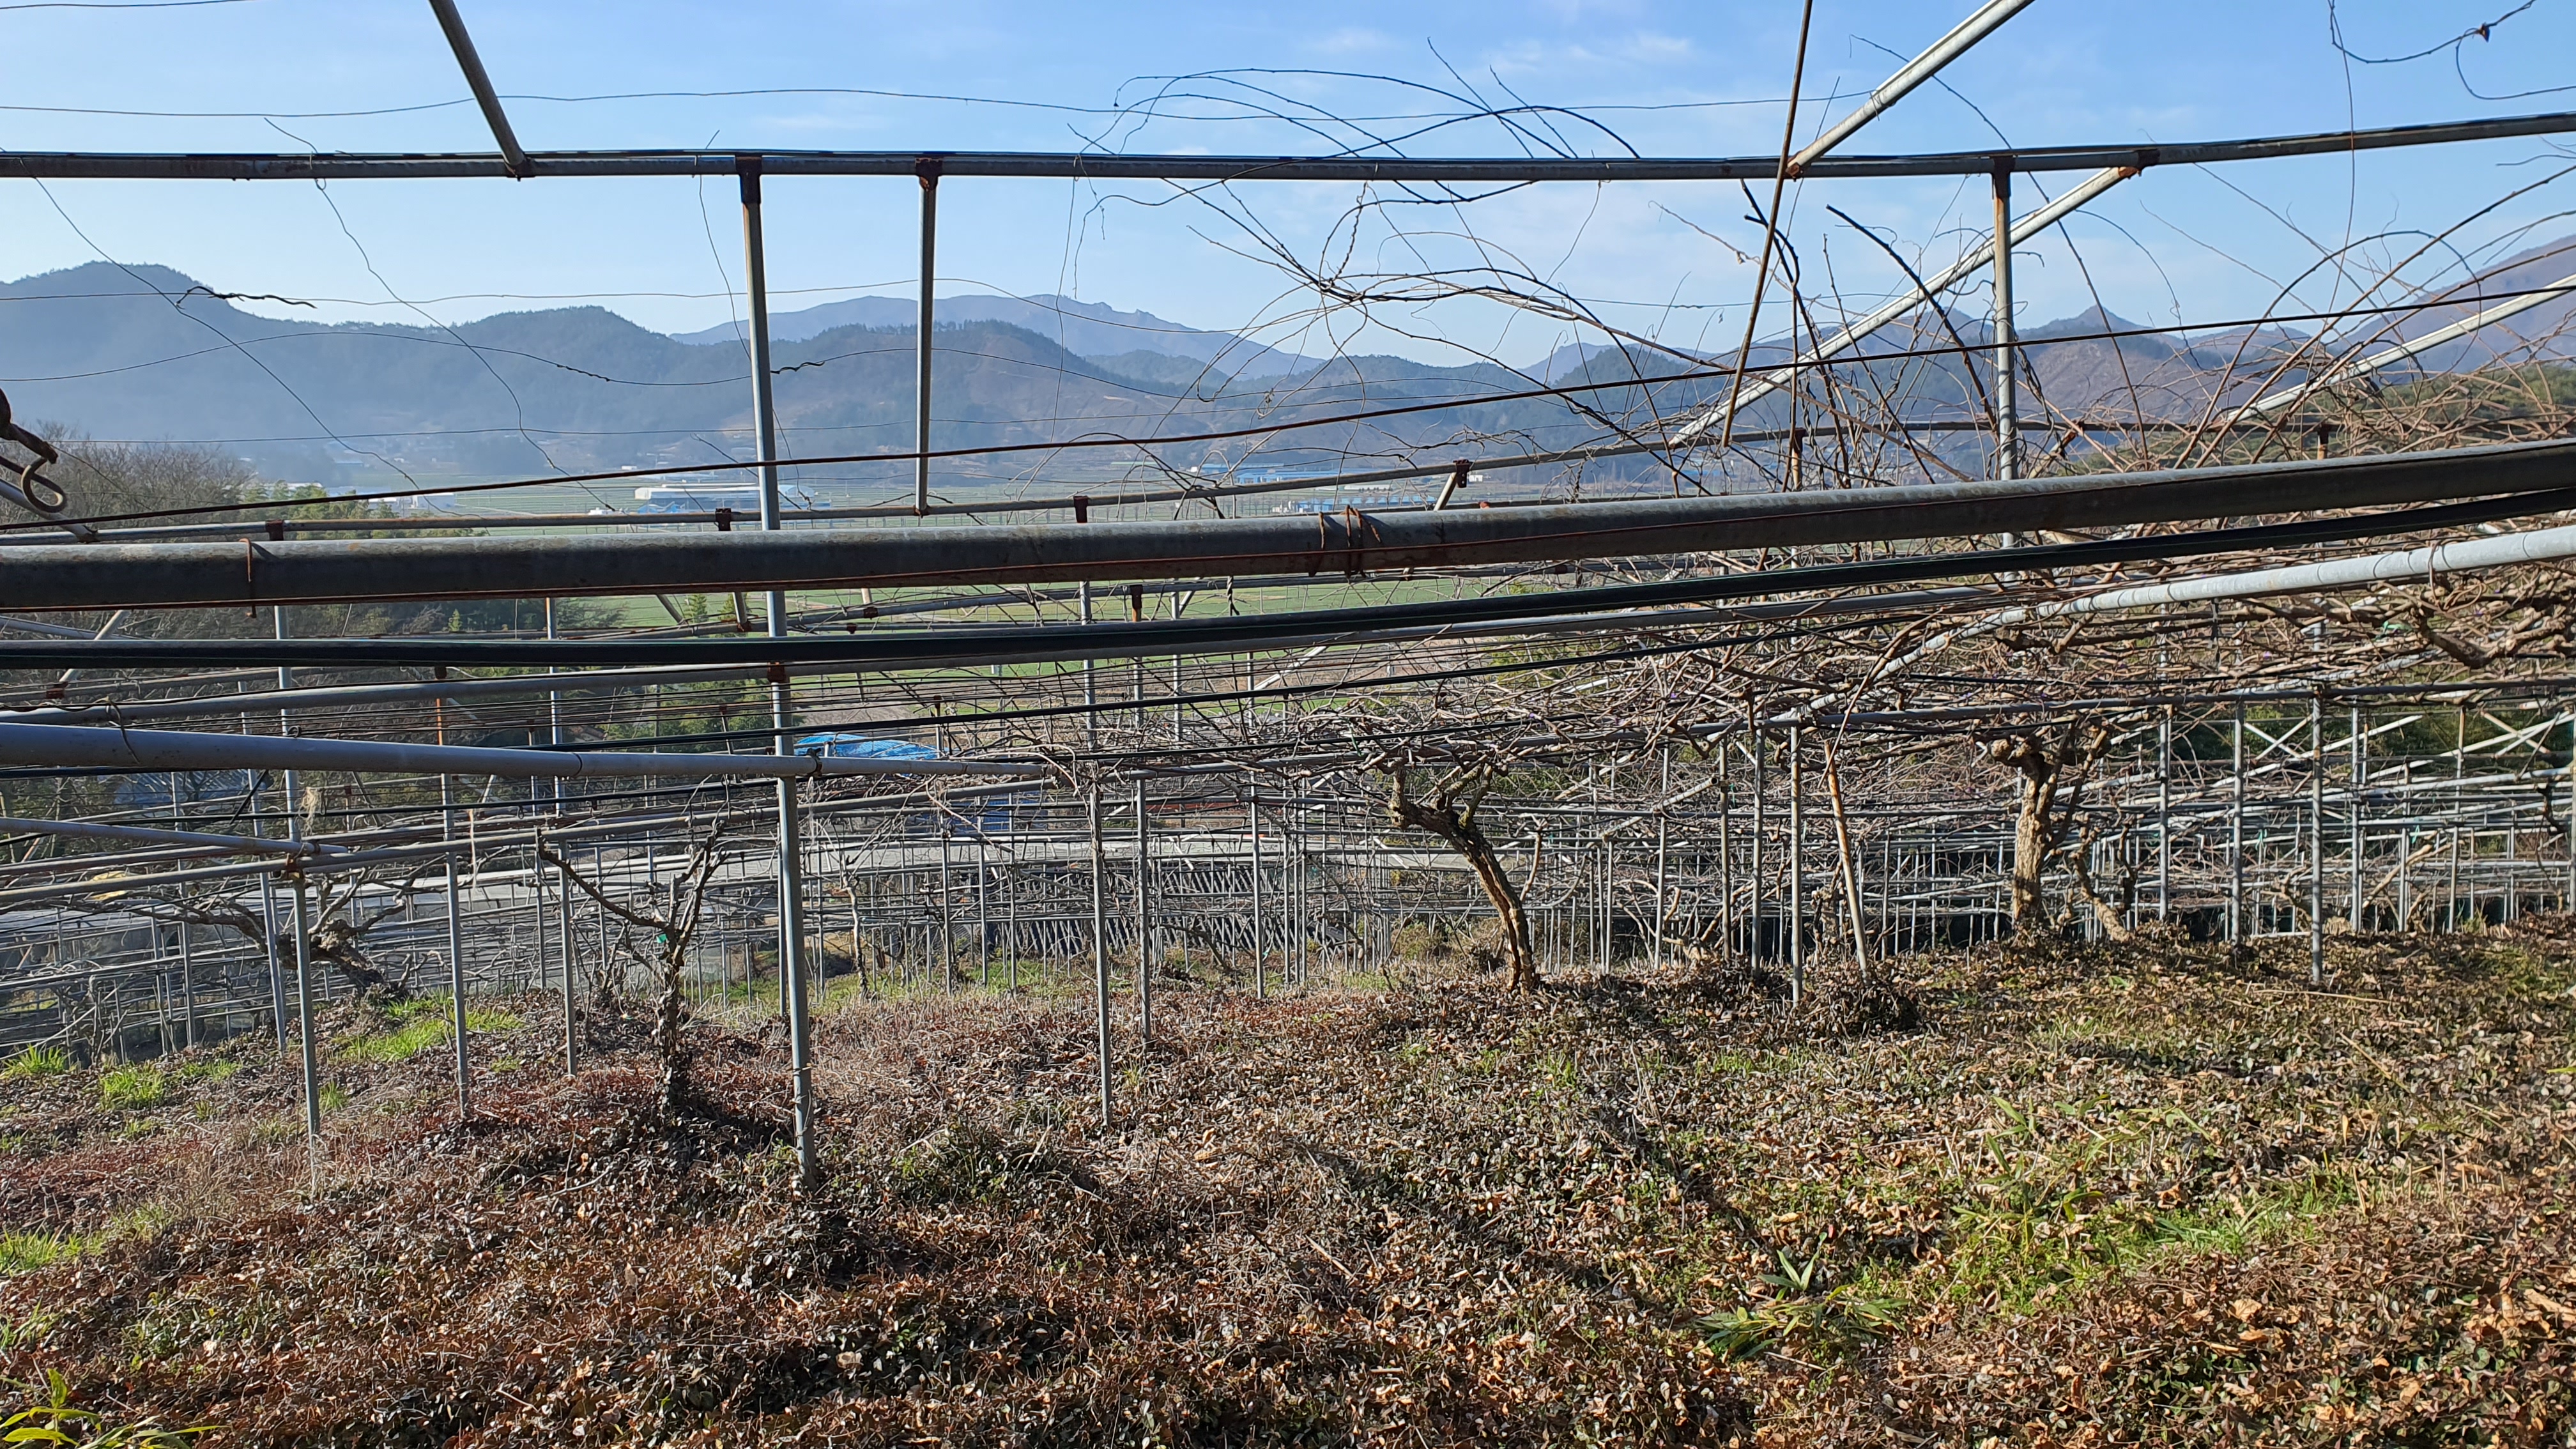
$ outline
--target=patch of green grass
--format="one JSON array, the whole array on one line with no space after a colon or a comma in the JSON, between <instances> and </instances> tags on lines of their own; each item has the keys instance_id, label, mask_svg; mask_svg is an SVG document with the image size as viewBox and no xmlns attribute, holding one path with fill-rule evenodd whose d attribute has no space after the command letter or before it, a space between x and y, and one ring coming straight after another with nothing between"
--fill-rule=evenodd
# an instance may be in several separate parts
<instances>
[{"instance_id":1,"label":"patch of green grass","mask_svg":"<svg viewBox=\"0 0 2576 1449\"><path fill-rule=\"evenodd\" d=\"M0 1422L0 1442L75 1445L88 1449L174 1449L211 1430L212 1425L165 1430L148 1419L131 1424L113 1424L95 1412L71 1407L69 1385L58 1371L47 1369L48 1397L27 1404Z\"/></svg>"},{"instance_id":2,"label":"patch of green grass","mask_svg":"<svg viewBox=\"0 0 2576 1449\"><path fill-rule=\"evenodd\" d=\"M399 1022L422 1020L453 1021L452 996L423 996L410 998L385 1008L383 1013L388 1020ZM500 1010L469 1006L465 1016L468 1031L501 1030L514 1029L523 1023L517 1014Z\"/></svg>"},{"instance_id":3,"label":"patch of green grass","mask_svg":"<svg viewBox=\"0 0 2576 1449\"><path fill-rule=\"evenodd\" d=\"M1780 1055L1740 1050L1727 1050L1713 1053L1696 1059L1693 1063L1694 1070L1702 1076L1719 1077L1742 1075L1785 1064Z\"/></svg>"},{"instance_id":4,"label":"patch of green grass","mask_svg":"<svg viewBox=\"0 0 2576 1449\"><path fill-rule=\"evenodd\" d=\"M19 1080L58 1075L70 1070L73 1061L68 1050L61 1047L35 1047L22 1052L0 1067L0 1080Z\"/></svg>"},{"instance_id":5,"label":"patch of green grass","mask_svg":"<svg viewBox=\"0 0 2576 1449\"><path fill-rule=\"evenodd\" d=\"M2565 995L2576 982L2576 962L2518 947L2498 945L2486 948L2486 965L2507 992L2518 998L2539 999Z\"/></svg>"},{"instance_id":6,"label":"patch of green grass","mask_svg":"<svg viewBox=\"0 0 2576 1449\"><path fill-rule=\"evenodd\" d=\"M1698 1325L1706 1341L1722 1358L1741 1359L1792 1346L1802 1354L1845 1354L1888 1332L1904 1320L1905 1299L1868 1278L1828 1288L1817 1282L1818 1263L1812 1259L1802 1265L1784 1250L1777 1255L1778 1271L1764 1276L1777 1297L1710 1315Z\"/></svg>"},{"instance_id":7,"label":"patch of green grass","mask_svg":"<svg viewBox=\"0 0 2576 1449\"><path fill-rule=\"evenodd\" d=\"M1579 1067L1571 1050L1557 1049L1541 1054L1532 1064L1533 1073L1541 1089L1559 1092L1572 1092L1579 1086Z\"/></svg>"},{"instance_id":8,"label":"patch of green grass","mask_svg":"<svg viewBox=\"0 0 2576 1449\"><path fill-rule=\"evenodd\" d=\"M344 1060L384 1063L403 1061L446 1044L452 1037L452 1014L446 998L415 998L387 1011L388 1017L399 1023L393 1030L355 1037L337 1044L333 1054ZM503 1011L469 1008L465 1019L468 1033L512 1030L523 1024L516 1014Z\"/></svg>"},{"instance_id":9,"label":"patch of green grass","mask_svg":"<svg viewBox=\"0 0 2576 1449\"><path fill-rule=\"evenodd\" d=\"M109 1069L100 1078L101 1103L113 1110L144 1110L160 1105L169 1098L168 1078L159 1066L147 1063L138 1063Z\"/></svg>"},{"instance_id":10,"label":"patch of green grass","mask_svg":"<svg viewBox=\"0 0 2576 1449\"><path fill-rule=\"evenodd\" d=\"M20 1319L0 1319L0 1352L21 1352L31 1350L40 1345L57 1321L53 1313L39 1309Z\"/></svg>"},{"instance_id":11,"label":"patch of green grass","mask_svg":"<svg viewBox=\"0 0 2576 1449\"><path fill-rule=\"evenodd\" d=\"M497 1073L508 1073L520 1070L525 1064L522 1060L514 1056L504 1055L493 1059L490 1064L490 1070Z\"/></svg>"},{"instance_id":12,"label":"patch of green grass","mask_svg":"<svg viewBox=\"0 0 2576 1449\"><path fill-rule=\"evenodd\" d=\"M280 1147L303 1135L303 1124L298 1120L280 1117L262 1122L253 1127L247 1137L248 1145L255 1147Z\"/></svg>"},{"instance_id":13,"label":"patch of green grass","mask_svg":"<svg viewBox=\"0 0 2576 1449\"><path fill-rule=\"evenodd\" d=\"M2318 1167L2302 1177L2258 1193L2233 1195L2160 1211L2118 1210L2079 1190L2037 1195L2007 1187L1986 1202L1963 1207L1954 1220L1953 1292L1965 1297L1993 1294L1999 1306L2013 1313L2168 1251L2231 1253L2284 1234L2357 1199L2350 1176L2332 1167Z\"/></svg>"},{"instance_id":14,"label":"patch of green grass","mask_svg":"<svg viewBox=\"0 0 2576 1449\"><path fill-rule=\"evenodd\" d=\"M95 1246L97 1240L67 1233L59 1234L40 1231L0 1232L0 1277L21 1273L71 1259Z\"/></svg>"},{"instance_id":15,"label":"patch of green grass","mask_svg":"<svg viewBox=\"0 0 2576 1449\"><path fill-rule=\"evenodd\" d=\"M218 1060L192 1063L181 1069L180 1075L185 1078L213 1083L225 1082L240 1072L244 1065L241 1061L233 1059Z\"/></svg>"},{"instance_id":16,"label":"patch of green grass","mask_svg":"<svg viewBox=\"0 0 2576 1449\"><path fill-rule=\"evenodd\" d=\"M346 1087L336 1081L322 1084L319 1094L319 1103L324 1112L333 1112L345 1107L350 1099L350 1095Z\"/></svg>"},{"instance_id":17,"label":"patch of green grass","mask_svg":"<svg viewBox=\"0 0 2576 1449\"><path fill-rule=\"evenodd\" d=\"M131 1238L151 1238L178 1220L178 1212L165 1204L148 1203L114 1216L111 1220L111 1228L116 1235Z\"/></svg>"},{"instance_id":18,"label":"patch of green grass","mask_svg":"<svg viewBox=\"0 0 2576 1449\"><path fill-rule=\"evenodd\" d=\"M343 1060L384 1063L407 1060L446 1042L449 1036L449 1024L444 1018L427 1018L412 1021L391 1031L354 1037L335 1045L333 1055Z\"/></svg>"}]
</instances>

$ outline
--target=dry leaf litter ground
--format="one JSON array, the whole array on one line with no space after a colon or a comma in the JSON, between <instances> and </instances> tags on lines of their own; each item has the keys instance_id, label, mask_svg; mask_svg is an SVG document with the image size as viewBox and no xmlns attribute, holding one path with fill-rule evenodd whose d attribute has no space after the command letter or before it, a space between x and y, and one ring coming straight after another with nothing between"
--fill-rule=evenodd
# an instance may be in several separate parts
<instances>
[{"instance_id":1,"label":"dry leaf litter ground","mask_svg":"<svg viewBox=\"0 0 2576 1449\"><path fill-rule=\"evenodd\" d=\"M1116 1129L1093 1126L1088 1000L970 997L846 1006L818 1025L830 1187L796 1193L777 1030L699 1024L693 1110L665 1127L640 1020L595 1026L579 1079L563 1081L547 1001L495 1004L476 1033L477 1120L459 1132L434 1016L335 1018L325 1153L308 1161L294 1068L254 1038L124 1071L23 1072L0 1082L0 1375L35 1405L56 1373L95 1430L212 1426L204 1445L919 1444L2576 1444L2575 931L2548 920L2471 937L2337 940L2328 990L2307 987L2303 942L2248 957L2164 941L1916 962L1897 991L1825 982L1798 1013L1758 974L1609 976L1508 999L1480 981L1264 1001L1173 985L1142 1066L1124 1036Z\"/></svg>"}]
</instances>

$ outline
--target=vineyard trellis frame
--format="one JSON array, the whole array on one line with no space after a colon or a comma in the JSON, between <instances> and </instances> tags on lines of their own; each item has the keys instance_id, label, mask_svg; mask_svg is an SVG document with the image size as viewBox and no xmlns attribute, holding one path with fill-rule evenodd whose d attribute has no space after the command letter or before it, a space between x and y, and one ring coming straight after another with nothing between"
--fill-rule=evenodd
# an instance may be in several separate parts
<instances>
[{"instance_id":1,"label":"vineyard trellis frame","mask_svg":"<svg viewBox=\"0 0 2576 1449\"><path fill-rule=\"evenodd\" d=\"M974 901L977 984L990 987L998 883L1013 980L1024 967L1075 973L1086 955L1097 995L1102 1116L1111 1113L1112 958L1131 951L1140 1040L1150 1038L1158 942L1213 951L1224 968L1245 967L1256 995L1269 991L1268 961L1282 990L1313 986L1319 956L1345 981L1383 975L1395 962L1398 918L1464 920L1475 914L1474 897L1452 889L1460 867L1432 850L1406 850L1367 824L1366 806L1349 795L1295 787L1346 762L1285 752L1246 761L1210 753L1197 765L1049 757L1053 789L907 790L900 799L808 798L790 775L845 772L717 755L617 767L622 773L758 774L776 782L768 808L726 804L729 817L774 822L773 839L742 833L708 880L715 905L687 988L733 1003L736 952L747 999L765 941L790 1034L801 1172L817 1175L818 1108L811 1083L808 995L829 1000L829 930L802 905L808 879L838 881L850 910L842 959L863 992L871 963L903 989L956 989L962 898ZM381 762L371 768L434 773L437 804L417 808L408 840L329 839L300 828L304 804L290 774L274 813L255 778L240 793L243 811L280 827L284 841L112 826L126 831L124 857L65 857L68 871L15 861L0 880L44 875L33 885L0 885L0 1001L40 999L0 1016L0 1045L76 1037L122 1055L129 1042L128 1017L151 1005L158 1045L192 1045L248 1022L289 1039L274 885L288 884L297 960L291 964L306 1065L308 1131L319 1134L305 881L345 872L437 863L442 882L434 892L414 876L400 884L357 878L347 896L389 898L384 946L400 981L445 979L453 996L460 1111L468 1108L465 996L544 982L551 940L564 1006L568 1070L578 1067L576 932L593 942L591 989L614 989L614 918L603 909L585 916L569 881L555 881L551 908L543 842L583 841L590 853L586 886L664 889L662 863L687 860L698 813L621 815L618 790L541 798L533 791L496 809L488 784L480 803L453 794L462 760L414 746L369 746L346 760ZM2249 891L2273 886L2310 937L2313 971L2323 971L2331 762L2348 761L2341 823L2347 843L2345 920L2355 931L2380 918L2404 926L2420 904L2415 895L2418 832L2432 832L2448 855L2435 921L2447 927L2483 917L2482 889L2505 921L2529 899L2576 909L2576 773L2546 740L2574 724L2565 709L2572 681L2101 696L2082 708L2121 721L2119 746L2155 740L2155 769L2093 812L2152 809L2156 916L2204 913L2222 899L2228 939L2242 942L2283 912ZM1810 954L1827 948L1844 917L1861 958L1991 926L2002 875L1984 865L1990 837L1945 819L1907 818L1896 805L1846 808L1831 750L1838 735L1957 721L1962 709L1850 709L1760 718L1749 704L1741 715L1642 742L1661 752L1662 779L1649 805L1615 808L1530 798L1502 804L1529 829L1532 907L1551 967L1620 959L1622 913L1650 959L1707 952L1786 963L1793 994L1804 986ZM915 465L916 519L936 511L929 494L932 285L938 187L948 178L1152 179L1166 182L1363 181L1430 185L1777 179L1780 159L1112 156L1077 152L527 151L520 147L449 0L432 0L500 148L490 155L0 154L0 178L258 180L735 176L740 184L751 320L761 535L784 532L775 434L761 212L764 177L910 176L921 186ZM2154 168L2576 133L2576 112L2183 145L2016 148L1917 157L1822 154L1851 127L1790 161L1800 179L1987 175L1994 179L1997 225L1987 239L1999 295L2008 296L2011 247L2119 182ZM454 581L387 582L387 562L436 556L439 545L293 543L12 545L0 604L27 611L84 607L109 595L144 607L218 601L209 588L182 588L191 546L241 573L252 603L306 597L456 596ZM1635 554L1632 534L1659 532L1693 511L1633 504L1566 505L1567 524L1515 508L1405 520L1349 515L1337 547L1331 521L1316 520L1316 546L1265 543L1247 556L1289 569L1442 566ZM1133 526L1062 524L932 537L930 529L880 536L878 548L946 556L945 568L974 583L1092 582L1212 573L1205 549L1160 561L1099 550L1137 533ZM812 577L771 566L766 573L742 560L802 548L797 538L736 535L657 551L723 559L702 577L644 570L583 586L515 578L514 597L709 585L765 590L768 748L791 757L796 718L784 665L799 652L783 590ZM2061 479L1885 499L1884 521L1781 540L1808 544L2022 533L2066 524L2032 501L2076 490ZM2376 502L2481 496L2564 481L2563 446L2522 446L2489 474L2459 460L2275 465L2269 477L2345 491L2289 506L2329 506L2347 497L2354 478L2461 470ZM2482 717L2519 710L2535 717L2471 741L2470 702L2459 702L2447 755L2381 756L2374 771L2371 741L2417 721L2373 724L2376 711L2474 697ZM246 914L255 888L266 942L213 950L196 935L203 922L162 920L139 908L143 891L222 892ZM1783 368L1792 383L1846 345L1971 275L1979 253ZM2087 170L2096 174L2053 206L2018 220L2009 209L2009 176ZM295 568L324 549L366 560L374 582L334 594L328 586L297 592ZM703 680L743 665L698 663L684 669L601 670L585 681L613 689ZM2221 711L2236 745L2223 780L2176 744ZM968 563L969 551L1079 543L1083 556L1014 571ZM280 735L293 733L291 712L346 705L353 687L299 689L280 667ZM945 577L941 566L840 563L831 581L921 582ZM2213 468L2190 480L2207 500L2164 515L2174 521L2229 517L2234 501L2216 499L2233 475ZM2134 929L2143 919L2135 894L2138 861L2116 863L2133 887L2116 913L2096 898L2088 930ZM236 767L130 753L130 768L170 775L169 807L181 815L187 794L177 772ZM103 593L45 592L46 569L68 579L91 567L138 566ZM0 726L0 760L19 767L63 759L35 753L42 725ZM1743 516L1797 511L1796 504L1696 508L1709 522L1707 547ZM1719 765L1696 783L1672 767L1675 743L1713 744ZM1823 760L1833 795L1829 832L1816 832L1807 776ZM576 774L563 754L478 751L524 757L520 774ZM1133 706L1098 702L1086 656L1081 717L1087 738L1102 715ZM1709 424L1705 413L1637 450L1682 450ZM1412 527L1425 541L1420 559L1379 551L1384 537ZM2138 479L2120 479L2104 522L2153 491ZM2223 818L2230 846L2211 853L2189 845L2199 826ZM2305 791L2255 804L2247 793L2269 778L2304 782ZM963 838L974 846L970 892L954 884L951 850ZM1452 535L1526 535L1496 553L1446 542ZM2275 729L2268 714L2249 721L2247 709L2301 703L2300 719ZM2014 344L2008 315L1998 319L1999 376L2009 378ZM2513 767L2470 776L2470 755L2524 757ZM90 873L107 863L143 868L104 890ZM2448 758L2449 778L2415 779L2421 758ZM2564 823L2551 823L2554 781L2570 780ZM205 856L283 855L280 861L194 865ZM2502 507L2501 518L2556 509L2565 499ZM2394 867L2379 888L2365 884L2373 865L2393 851ZM488 834L495 813L527 822L524 832ZM2003 448L2021 420L2016 408L1995 418ZM1982 707L2000 713L2065 709L2063 702ZM2137 832L2080 848L2135 850ZM88 734L122 735L136 752L154 742L122 727ZM1176 703L1171 753L1191 746ZM1265 859L1260 811L1270 808L1275 847ZM1998 480L2014 480L2018 455L1998 454ZM573 551L606 557L612 540L583 540ZM1785 769L1765 769L1764 752L1786 745ZM1004 656L967 651L946 662L991 663ZM1559 831L1554 874L1545 873L1547 835ZM2328 738L2339 706L2349 727L2341 743ZM483 565L510 551L478 539ZM425 926L418 909L425 896L441 907ZM1734 770L1740 754L1749 763L1750 795ZM1586 538L1550 537L1545 530L1593 530ZM269 746L357 743L276 739ZM2500 840L2502 857L2489 859L2481 840ZM1981 13L2009 14L2019 3L1990 4ZM2551 864L2546 845L2561 845L2565 860Z\"/></svg>"}]
</instances>

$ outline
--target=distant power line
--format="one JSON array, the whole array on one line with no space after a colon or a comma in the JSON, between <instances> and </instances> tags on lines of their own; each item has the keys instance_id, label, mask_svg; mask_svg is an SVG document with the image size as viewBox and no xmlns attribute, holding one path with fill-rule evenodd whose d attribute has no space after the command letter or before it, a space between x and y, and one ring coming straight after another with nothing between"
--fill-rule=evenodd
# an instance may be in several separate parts
<instances>
[{"instance_id":1,"label":"distant power line","mask_svg":"<svg viewBox=\"0 0 2576 1449\"><path fill-rule=\"evenodd\" d=\"M23 3L0 3L0 11L13 11L47 9L119 10L138 9L186 8L214 5L252 3L252 0L23 0Z\"/></svg>"}]
</instances>

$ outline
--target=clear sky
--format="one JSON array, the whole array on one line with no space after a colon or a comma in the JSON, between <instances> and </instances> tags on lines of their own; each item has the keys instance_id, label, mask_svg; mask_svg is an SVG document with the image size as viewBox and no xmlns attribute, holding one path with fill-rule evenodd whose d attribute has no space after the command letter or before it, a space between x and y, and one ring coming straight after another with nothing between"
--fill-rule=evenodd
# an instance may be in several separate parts
<instances>
[{"instance_id":1,"label":"clear sky","mask_svg":"<svg viewBox=\"0 0 2576 1449\"><path fill-rule=\"evenodd\" d=\"M461 0L489 68L530 147L670 146L1321 152L1362 141L1343 116L1384 137L1484 104L1554 106L1560 144L1590 153L1771 154L1779 147L1799 14L1791 0L1202 3L1059 4ZM1734 185L1547 186L1453 207L1353 213L1357 186L1248 184L1214 203L1161 186L955 180L942 191L941 291L1061 292L1211 328L1298 317L1310 304L1260 246L1380 274L1457 267L1481 253L1601 305L1604 318L1689 345L1717 345L1741 324L1760 235ZM456 321L582 294L658 330L725 322L741 279L739 222L727 180L295 183L1 183L0 278L97 259L162 262L227 291L317 299L305 317ZM2040 0L1846 151L2184 140L2576 108L2576 0L2276 0ZM489 149L425 0L228 0L134 8L0 3L0 147L29 150ZM2275 299L2346 239L2414 232L2363 248L2363 265L2402 257L2501 197L2576 164L2576 142L2560 139L2153 172L2114 191L2062 239L2033 247L2021 276L2025 324L2104 303L2132 319L2200 321L2335 302L2354 288L2330 268ZM769 185L770 276L780 310L858 291L907 292L913 287L915 188L908 179L789 179ZM1792 188L1792 233L1809 287L1863 298L1895 273L1828 205L1939 262L1986 218L1980 180L1835 182ZM1971 0L1816 0L1799 131L1808 134L1971 9ZM1526 362L1569 335L1565 324L1471 302L1385 308L1357 345L1453 358L1440 339ZM2506 202L2429 253L2416 272L2576 231L2576 176ZM1516 143L1490 121L1449 126L1402 142L1412 154L1498 154ZM795 87L904 93L565 98ZM2491 38L2446 41L2491 20Z\"/></svg>"}]
</instances>

